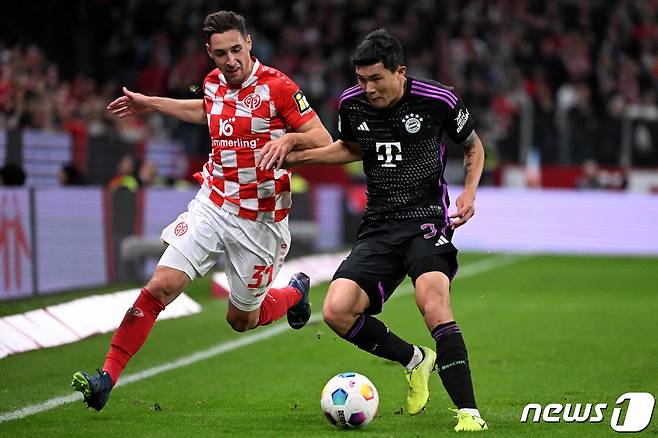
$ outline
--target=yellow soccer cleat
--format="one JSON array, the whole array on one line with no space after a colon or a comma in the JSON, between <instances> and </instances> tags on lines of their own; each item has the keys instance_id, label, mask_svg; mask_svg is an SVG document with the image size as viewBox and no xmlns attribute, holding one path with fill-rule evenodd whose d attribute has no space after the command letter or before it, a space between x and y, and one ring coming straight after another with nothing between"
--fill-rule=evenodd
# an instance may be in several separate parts
<instances>
[{"instance_id":1,"label":"yellow soccer cleat","mask_svg":"<svg viewBox=\"0 0 658 438\"><path fill-rule=\"evenodd\" d=\"M420 346L420 348L424 354L423 360L414 368L410 371L405 371L406 377L409 384L409 390L407 398L407 410L411 415L415 415L421 412L429 399L429 391L428 382L435 365L436 353L429 348Z\"/></svg>"},{"instance_id":2,"label":"yellow soccer cleat","mask_svg":"<svg viewBox=\"0 0 658 438\"><path fill-rule=\"evenodd\" d=\"M475 432L486 430L488 429L486 422L482 418L460 410L452 410L457 414L456 417L458 421L456 427L455 425L454 430L458 432L462 431Z\"/></svg>"}]
</instances>

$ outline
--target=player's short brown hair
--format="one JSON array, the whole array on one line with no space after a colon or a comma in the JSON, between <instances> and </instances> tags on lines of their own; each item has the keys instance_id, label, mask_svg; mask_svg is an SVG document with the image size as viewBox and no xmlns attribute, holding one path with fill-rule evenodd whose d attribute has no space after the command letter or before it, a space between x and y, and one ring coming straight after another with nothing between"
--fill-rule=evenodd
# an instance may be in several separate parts
<instances>
[{"instance_id":1,"label":"player's short brown hair","mask_svg":"<svg viewBox=\"0 0 658 438\"><path fill-rule=\"evenodd\" d=\"M212 35L218 33L223 33L232 30L238 30L245 39L247 37L246 26L244 17L241 15L231 11L219 11L208 15L204 20L203 29L207 41L209 41Z\"/></svg>"}]
</instances>

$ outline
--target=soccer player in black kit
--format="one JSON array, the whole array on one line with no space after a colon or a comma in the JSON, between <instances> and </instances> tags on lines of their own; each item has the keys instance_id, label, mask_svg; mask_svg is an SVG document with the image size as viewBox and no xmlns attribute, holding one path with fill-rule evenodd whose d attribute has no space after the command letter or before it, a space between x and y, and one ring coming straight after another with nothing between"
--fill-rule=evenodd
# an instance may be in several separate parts
<instances>
[{"instance_id":1,"label":"soccer player in black kit","mask_svg":"<svg viewBox=\"0 0 658 438\"><path fill-rule=\"evenodd\" d=\"M371 354L398 362L405 367L410 388L406 408L412 414L420 413L429 398L428 381L432 370L436 368L446 390L457 408L457 431L478 431L488 429L476 406L466 347L459 327L454 320L450 304L450 283L457 271L457 250L451 242L454 229L466 223L474 214L475 192L483 170L484 150L468 110L452 89L434 81L407 77L400 42L383 28L369 34L356 49L352 59L359 85L346 89L341 96L339 115L339 140L325 147L291 151L282 148L263 150L257 164L265 168L304 164L341 163L362 160L367 178L367 207L352 251L335 273L323 306L324 321L340 336ZM429 348L410 344L397 336L373 315L380 313L385 302L408 274L415 288L416 303L435 342L437 354ZM447 186L443 176L446 154L444 134L463 147L464 154L465 188L456 201L457 211L449 215Z\"/></svg>"}]
</instances>

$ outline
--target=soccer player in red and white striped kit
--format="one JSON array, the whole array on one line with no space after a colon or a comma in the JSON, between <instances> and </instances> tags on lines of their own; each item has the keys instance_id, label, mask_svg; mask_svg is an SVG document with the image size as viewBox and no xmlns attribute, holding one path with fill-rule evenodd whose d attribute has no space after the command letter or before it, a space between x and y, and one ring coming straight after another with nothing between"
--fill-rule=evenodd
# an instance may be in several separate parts
<instances>
[{"instance_id":1,"label":"soccer player in red and white striped kit","mask_svg":"<svg viewBox=\"0 0 658 438\"><path fill-rule=\"evenodd\" d=\"M294 147L318 147L331 142L331 137L297 85L280 71L262 64L250 54L252 43L242 16L230 11L220 11L207 16L204 22L207 52L217 67L206 76L203 85L203 99L173 99L139 94L124 88L124 95L108 105L108 111L121 118L149 111L157 111L187 122L208 125L213 148L208 161L196 176L202 186L185 212L163 230L161 238L168 245L153 275L126 314L113 337L105 362L96 376L79 371L73 375L72 387L82 393L88 406L100 411L106 405L111 390L129 361L145 342L159 313L180 294L195 277L205 275L213 266L220 252L224 252L230 289L227 320L233 329L240 332L271 323L286 314L291 327L298 329L306 324L311 314L309 299L310 279L303 273L294 274L286 288L269 288L280 269L289 248L288 212L291 207L290 171L286 169L265 170L254 165L263 146L289 150Z\"/></svg>"}]
</instances>

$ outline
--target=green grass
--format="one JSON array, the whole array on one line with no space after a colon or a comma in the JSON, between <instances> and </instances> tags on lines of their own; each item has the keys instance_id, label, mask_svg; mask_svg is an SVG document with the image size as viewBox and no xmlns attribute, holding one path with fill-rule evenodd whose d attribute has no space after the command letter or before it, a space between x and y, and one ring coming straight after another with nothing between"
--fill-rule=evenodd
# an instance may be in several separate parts
<instances>
[{"instance_id":1,"label":"green grass","mask_svg":"<svg viewBox=\"0 0 658 438\"><path fill-rule=\"evenodd\" d=\"M615 399L624 392L641 391L658 395L658 297L655 272L658 259L636 258L538 256L474 276L456 280L453 286L453 307L467 343L479 407L490 427L489 436L583 437L616 435L609 426ZM431 380L432 397L425 412L415 417L397 414L407 393L401 367L368 355L334 335L326 325L319 323L298 331L287 330L282 334L202 361L115 389L107 407L100 413L83 408L81 400L18 420L0 423L0 436L249 436L335 437L345 433L361 436L420 437L454 434L449 400L436 376ZM93 370L101 364L110 339L109 334L61 347L22 354L0 360L0 414L68 393L71 374L78 369ZM225 321L226 301L210 299L208 280L197 281L187 292L204 307L197 316L158 322L147 343L127 368L125 376L246 335L232 332ZM319 392L330 377L348 369L365 374L376 384L380 395L380 415L366 429L347 432L336 431L324 420L319 407ZM519 420L524 404L531 403L608 403L604 422L597 424L521 424ZM388 302L381 318L399 335L414 343L434 345L416 308L411 294L401 295ZM318 312L326 285L317 285L311 295ZM658 436L658 413L640 436ZM492 255L466 254L460 258L462 267ZM25 300L20 308L32 308L35 304Z\"/></svg>"}]
</instances>

